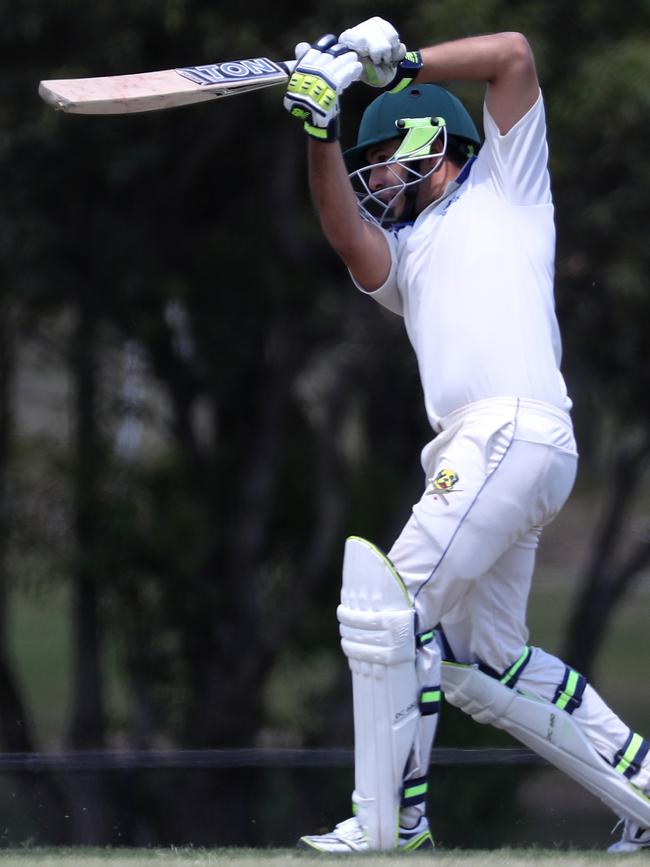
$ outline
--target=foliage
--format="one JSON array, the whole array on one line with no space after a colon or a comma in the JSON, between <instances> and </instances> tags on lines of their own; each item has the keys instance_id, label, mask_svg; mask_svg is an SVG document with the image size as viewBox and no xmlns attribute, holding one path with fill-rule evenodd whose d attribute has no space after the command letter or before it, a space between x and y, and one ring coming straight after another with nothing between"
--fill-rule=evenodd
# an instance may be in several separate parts
<instances>
[{"instance_id":1,"label":"foliage","mask_svg":"<svg viewBox=\"0 0 650 867\"><path fill-rule=\"evenodd\" d=\"M286 53L286 33L271 34L247 12L225 18L209 4L140 3L25 9L9 33L23 51L12 69L14 82L3 139L4 164L12 170L6 189L6 290L20 299L21 326L31 335L54 313L66 314L68 325L57 337L58 352L72 373L78 409L77 434L64 461L84 486L73 497L84 497L69 516L68 534L77 536L76 570L78 591L92 611L94 595L102 613L95 643L109 629L121 646L131 679L139 739L172 738L190 744L249 743L265 720L258 694L288 636L316 651L320 631L302 611L311 594L332 612L342 540L352 502L362 531L380 538L393 510L377 509L377 488L407 490L380 456L390 450L413 461L401 421L413 417L414 428L423 431L413 362L408 360L410 408L401 420L373 396L378 385L397 392L397 367L374 354L406 347L396 327L371 310L345 288L341 268L320 240L306 191L302 134L278 108L276 93L172 112L124 118L59 117L33 98L37 78L163 67L220 57ZM146 377L158 384L164 423L157 449L126 458L115 452L115 429L124 413L115 364L124 345L141 347ZM394 433L393 445L367 437L369 427Z\"/></svg>"},{"instance_id":2,"label":"foliage","mask_svg":"<svg viewBox=\"0 0 650 867\"><path fill-rule=\"evenodd\" d=\"M104 738L101 667L107 635L118 645L127 674L132 715L106 732L136 744L239 745L277 736L288 715L267 696L278 675L299 676L287 694L301 692L332 711L317 722L308 709L290 737L315 744L350 738L349 721L338 699L346 676L336 646L334 617L343 536L352 531L389 545L419 490L418 450L428 437L414 362L399 322L350 290L346 274L322 240L309 202L301 130L280 108L278 91L167 112L120 118L84 118L56 115L35 96L38 79L129 72L258 55L286 58L296 42L379 13L396 21L409 45L501 29L522 29L535 49L547 104L558 221L558 307L566 339L566 368L587 468L603 459L602 430L647 438L649 388L647 207L650 179L643 146L648 137L649 4L639 0L618 7L602 2L484 2L416 4L336 0L327 7L282 3L226 8L205 0L97 0L93 3L21 0L16 8L0 10L0 39L5 73L0 81L0 295L16 309L16 335L49 348L74 400L73 429L60 439L23 438L14 442L8 480L17 495L9 529L15 581L48 573L70 582L81 611L97 614L96 628L78 631L79 674L97 681L93 708L77 706L71 732L88 722L87 744ZM345 99L344 133L348 139L368 94L359 87ZM481 87L458 89L480 117ZM134 355L141 372L125 375L121 365ZM43 483L32 475L35 451ZM137 434L120 445L126 425ZM52 567L37 551L56 553ZM95 657L98 669L80 664Z\"/></svg>"}]
</instances>

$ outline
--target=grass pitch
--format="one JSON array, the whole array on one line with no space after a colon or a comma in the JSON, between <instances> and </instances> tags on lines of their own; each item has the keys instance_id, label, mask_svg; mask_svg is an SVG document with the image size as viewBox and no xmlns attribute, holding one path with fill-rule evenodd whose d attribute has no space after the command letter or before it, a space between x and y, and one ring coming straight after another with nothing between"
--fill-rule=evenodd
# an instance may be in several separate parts
<instances>
[{"instance_id":1,"label":"grass pitch","mask_svg":"<svg viewBox=\"0 0 650 867\"><path fill-rule=\"evenodd\" d=\"M22 849L0 851L1 867L83 867L181 867L219 865L230 867L261 867L265 865L301 867L318 864L322 867L340 867L342 860L346 863L352 862L363 867L387 867L394 864L403 867L431 867L438 863L445 867L528 867L535 865L559 865L563 867L590 867L597 863L613 863L613 857L603 852L569 852L554 850L521 850L505 849L486 851L439 851L427 854L408 853L366 854L332 857L293 850L268 849L223 849L207 850L181 849L161 850L81 849ZM650 851L633 855L633 865L650 864Z\"/></svg>"}]
</instances>

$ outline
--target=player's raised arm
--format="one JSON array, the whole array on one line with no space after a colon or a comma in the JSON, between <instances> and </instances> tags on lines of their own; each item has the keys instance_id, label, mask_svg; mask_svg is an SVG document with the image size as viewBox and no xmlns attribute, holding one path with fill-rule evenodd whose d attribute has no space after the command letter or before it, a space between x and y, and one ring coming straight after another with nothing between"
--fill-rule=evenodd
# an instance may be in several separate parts
<instances>
[{"instance_id":1,"label":"player's raised arm","mask_svg":"<svg viewBox=\"0 0 650 867\"><path fill-rule=\"evenodd\" d=\"M380 229L361 218L338 141L339 129L340 95L349 84L360 77L362 69L356 54L338 43L334 36L325 36L312 46L302 43L296 48L297 63L288 86L284 104L289 113L303 121L309 140L309 180L312 197L326 238L350 270L361 287L369 291L379 288L389 275L391 260L388 245Z\"/></svg>"},{"instance_id":2,"label":"player's raised arm","mask_svg":"<svg viewBox=\"0 0 650 867\"><path fill-rule=\"evenodd\" d=\"M527 40L521 33L508 32L465 38L430 46L418 51L409 51L401 62L395 62L395 45L401 45L397 32L388 23L378 18L373 18L343 32L339 40L358 54L364 66L363 78L367 83L383 87L389 85L394 89L415 81L422 83L457 80L484 81L488 84L486 100L488 109L502 134L506 134L537 100L539 93L539 85L532 51Z\"/></svg>"},{"instance_id":3,"label":"player's raised arm","mask_svg":"<svg viewBox=\"0 0 650 867\"><path fill-rule=\"evenodd\" d=\"M539 95L539 86L532 51L526 38L521 33L509 32L490 35L473 37L426 48L421 53L423 64L420 81L432 81L437 79L454 80L485 80L488 84L486 102L489 111L502 134L506 134L536 101Z\"/></svg>"}]
</instances>

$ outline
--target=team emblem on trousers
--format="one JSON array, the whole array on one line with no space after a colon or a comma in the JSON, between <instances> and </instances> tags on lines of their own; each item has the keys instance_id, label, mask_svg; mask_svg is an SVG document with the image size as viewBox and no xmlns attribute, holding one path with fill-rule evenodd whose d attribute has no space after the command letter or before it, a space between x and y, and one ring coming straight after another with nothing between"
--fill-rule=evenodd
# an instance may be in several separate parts
<instances>
[{"instance_id":1,"label":"team emblem on trousers","mask_svg":"<svg viewBox=\"0 0 650 867\"><path fill-rule=\"evenodd\" d=\"M431 477L429 480L432 488L426 493L434 495L434 499L440 498L447 505L446 493L454 492L455 487L459 480L458 474L453 470L449 468L441 468L436 475Z\"/></svg>"},{"instance_id":2,"label":"team emblem on trousers","mask_svg":"<svg viewBox=\"0 0 650 867\"><path fill-rule=\"evenodd\" d=\"M437 475L430 480L434 491L446 493L452 490L459 481L459 477L456 472L448 468L442 468L437 474Z\"/></svg>"}]
</instances>

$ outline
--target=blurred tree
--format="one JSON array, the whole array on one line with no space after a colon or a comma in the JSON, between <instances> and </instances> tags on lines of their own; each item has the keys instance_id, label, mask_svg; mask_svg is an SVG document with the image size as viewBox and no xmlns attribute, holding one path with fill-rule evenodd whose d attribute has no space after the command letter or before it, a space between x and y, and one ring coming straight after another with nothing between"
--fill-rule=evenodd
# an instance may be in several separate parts
<instances>
[{"instance_id":1,"label":"blurred tree","mask_svg":"<svg viewBox=\"0 0 650 867\"><path fill-rule=\"evenodd\" d=\"M14 417L13 406L15 359L15 330L16 317L10 297L0 290L0 735L2 748L8 751L30 751L33 747L30 723L10 657L7 634L10 575L8 567L8 537L11 526L11 494L9 482L9 469Z\"/></svg>"},{"instance_id":2,"label":"blurred tree","mask_svg":"<svg viewBox=\"0 0 650 867\"><path fill-rule=\"evenodd\" d=\"M613 605L645 560L644 540L630 544L625 512L647 451L648 333L646 214L649 176L640 155L648 121L646 3L635 0L621 11L603 3L469 2L416 3L407 10L392 0L373 7L364 0L337 0L326 9L285 3L222 9L207 0L133 0L129 3L23 0L15 10L0 9L0 44L6 73L0 81L1 256L7 299L20 299L21 327L33 335L56 319L63 333L63 354L76 387L76 431L55 461L66 467L76 551L61 569L75 586L75 692L71 702L70 739L77 745L100 745L118 736L136 746L177 743L195 746L248 745L278 737L268 696L279 672L300 684L305 717L286 723L290 742L321 743L350 736L348 711L334 698L348 680L336 644L335 617L343 536L352 531L389 545L420 488L417 452L428 436L414 360L398 321L349 288L346 274L321 239L307 194L302 131L280 108L281 90L138 117L84 118L56 115L35 97L39 78L118 73L262 54L284 59L298 41L379 13L398 23L409 46L479 32L521 28L533 42L546 96L559 227L558 300L585 473L600 469L602 430L613 429L627 456L621 472L600 496L613 508L587 573L569 654L589 669ZM116 432L127 416L147 426L147 399L127 407L121 394L121 360L136 353L143 381L153 384L164 424L155 447L145 437L121 451ZM120 649L129 681L126 719L107 719L103 680L108 640ZM352 139L359 111L374 94L356 87L345 97L344 140ZM482 87L458 88L479 118ZM15 526L27 519L18 508L7 519ZM318 660L319 677L310 676L309 660Z\"/></svg>"},{"instance_id":3,"label":"blurred tree","mask_svg":"<svg viewBox=\"0 0 650 867\"><path fill-rule=\"evenodd\" d=\"M650 449L650 349L648 275L650 268L650 249L647 239L650 193L650 170L642 155L650 129L650 98L646 84L650 77L650 10L644 2L631 6L629 26L605 4L594 4L591 15L579 14L573 24L581 37L571 59L572 73L555 93L554 136L558 157L555 174L559 221L558 276L568 369L573 380L580 442L587 467L597 478L603 513L583 572L567 634L565 656L587 676L591 675L608 625L623 597L650 562L648 519L634 519L640 485L646 482Z\"/></svg>"},{"instance_id":4,"label":"blurred tree","mask_svg":"<svg viewBox=\"0 0 650 867\"><path fill-rule=\"evenodd\" d=\"M7 190L20 216L12 228L14 291L27 286L32 324L55 311L73 311L79 325L70 335L70 363L77 386L77 435L70 463L75 479L75 670L70 737L78 745L102 744L104 731L100 634L107 629L121 638L132 677L139 743L151 743L157 734L196 745L250 743L266 717L258 696L277 659L303 618L305 605L323 591L333 610L343 527L359 469L361 486L372 485L360 501L372 503L378 477L365 478L374 456L347 449L345 430L361 423L356 439L364 440L365 414L380 412L363 397L378 369L372 325L359 327L362 299L340 290L341 269L319 239L306 195L302 132L277 109L278 94L250 97L219 105L219 124L213 122L215 106L136 118L61 118L32 100L37 77L118 71L258 53L286 54L257 25L222 19L212 6L169 4L163 8L141 2L119 11L111 3L74 11L55 4L46 12L29 8L10 27L23 56L38 56L41 66L17 71L17 91L10 100L17 121L5 140L14 173ZM103 449L108 432L99 408L107 398L102 371L108 349L128 341L141 346L167 399L169 452L141 458L126 482L118 460ZM389 365L383 380L396 396L405 394ZM388 518L374 503L368 531ZM59 37L56 60L45 71L54 33ZM377 417L375 426L389 431L398 425ZM418 389L412 361L409 394ZM297 35L315 25L296 24ZM114 328L110 338L101 323Z\"/></svg>"}]
</instances>

